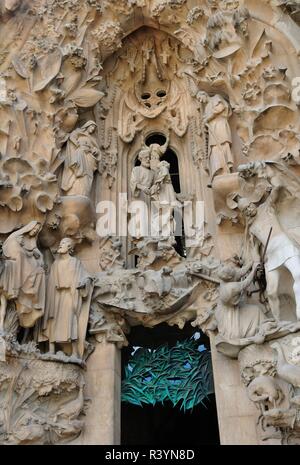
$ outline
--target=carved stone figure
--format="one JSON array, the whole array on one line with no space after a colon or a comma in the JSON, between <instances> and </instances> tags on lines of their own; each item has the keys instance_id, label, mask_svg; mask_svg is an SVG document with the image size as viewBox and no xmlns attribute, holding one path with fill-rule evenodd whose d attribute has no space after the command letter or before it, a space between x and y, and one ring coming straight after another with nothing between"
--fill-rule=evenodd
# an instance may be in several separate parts
<instances>
[{"instance_id":1,"label":"carved stone figure","mask_svg":"<svg viewBox=\"0 0 300 465\"><path fill-rule=\"evenodd\" d=\"M79 130L77 129L72 132L67 143L66 154L61 185L62 190L68 195L78 195L89 196L91 191L95 171L97 170L99 165L100 149L93 135L97 125L92 121L88 121Z\"/></svg>"},{"instance_id":2,"label":"carved stone figure","mask_svg":"<svg viewBox=\"0 0 300 465\"><path fill-rule=\"evenodd\" d=\"M232 170L234 161L231 149L232 140L231 131L228 120L231 114L231 110L224 98L219 95L211 97L206 107L204 115L204 120L208 130L208 146L209 154L208 152L210 171L211 182L216 175L230 173Z\"/></svg>"},{"instance_id":3,"label":"carved stone figure","mask_svg":"<svg viewBox=\"0 0 300 465\"><path fill-rule=\"evenodd\" d=\"M235 349L230 349L230 346L242 346L251 340L256 343L261 343L264 339L264 335L261 331L263 322L267 319L259 303L249 303L244 301L245 293L252 283L256 272L256 266L247 265L240 269L228 263L222 263L216 272L220 281L220 295L219 300L215 314L218 326L218 334L216 342L217 346L225 346L226 348L222 349L227 355L231 356L231 350L234 355ZM245 277L251 268L253 269L245 279Z\"/></svg>"},{"instance_id":4,"label":"carved stone figure","mask_svg":"<svg viewBox=\"0 0 300 465\"><path fill-rule=\"evenodd\" d=\"M150 166L153 171L155 171L158 167L158 165L162 156L164 155L167 149L169 142L169 134L164 144L162 145L156 143L150 144L149 148L150 152Z\"/></svg>"},{"instance_id":5,"label":"carved stone figure","mask_svg":"<svg viewBox=\"0 0 300 465\"><path fill-rule=\"evenodd\" d=\"M132 234L136 237L150 236L150 220L151 216L150 199L150 189L153 183L154 173L150 168L150 150L147 148L140 150L138 157L142 165L133 168L130 181L131 190L133 197L142 202L141 206L141 210L139 210L139 220L135 225L135 230Z\"/></svg>"},{"instance_id":6,"label":"carved stone figure","mask_svg":"<svg viewBox=\"0 0 300 465\"><path fill-rule=\"evenodd\" d=\"M166 161L160 161L155 172L153 185L150 190L151 196L152 194L153 199L158 201L160 205L180 206L178 200L177 202L176 194L173 187L169 171L171 165Z\"/></svg>"},{"instance_id":7,"label":"carved stone figure","mask_svg":"<svg viewBox=\"0 0 300 465\"><path fill-rule=\"evenodd\" d=\"M71 256L73 248L73 241L65 237L60 243L58 250L58 256L51 267L47 288L47 299L43 327L43 333L49 341L50 347L50 352L54 353L56 349L56 344L63 344L69 349L72 355L82 358L85 346L85 339L88 321L90 300L92 291L92 279L83 267L79 259Z\"/></svg>"},{"instance_id":8,"label":"carved stone figure","mask_svg":"<svg viewBox=\"0 0 300 465\"><path fill-rule=\"evenodd\" d=\"M160 161L154 174L154 182L150 190L151 198L156 202L152 204L151 231L153 236L169 236L175 233L175 221L173 215L174 207L180 207L180 204L176 196L169 171L171 165L166 161Z\"/></svg>"},{"instance_id":9,"label":"carved stone figure","mask_svg":"<svg viewBox=\"0 0 300 465\"><path fill-rule=\"evenodd\" d=\"M14 300L19 318L20 325L26 328L32 327L35 323L44 313L45 301L45 273L43 257L37 246L37 237L41 229L41 224L36 221L33 221L10 235L3 244L3 253L6 260L5 261L0 279L1 297L1 310L2 316L1 318L4 322L4 314L7 300Z\"/></svg>"},{"instance_id":10,"label":"carved stone figure","mask_svg":"<svg viewBox=\"0 0 300 465\"><path fill-rule=\"evenodd\" d=\"M140 151L138 157L142 165L134 167L132 171L130 185L131 183L131 189L133 196L142 200L146 198L144 197L150 195L150 189L152 185L154 176L154 172L150 170L150 150L146 148Z\"/></svg>"},{"instance_id":11,"label":"carved stone figure","mask_svg":"<svg viewBox=\"0 0 300 465\"><path fill-rule=\"evenodd\" d=\"M262 204L257 207L254 203L251 203L244 199L240 200L239 207L247 219L247 228L252 244L253 253L259 261L259 247L265 248L265 264L267 284L267 293L271 309L275 318L280 319L279 283L280 283L282 269L286 269L291 273L294 282L293 287L296 304L296 311L297 319L300 320L300 246L288 236L278 219L276 205L281 189L280 185L271 189L268 197ZM268 236L271 231L269 242L267 245Z\"/></svg>"}]
</instances>

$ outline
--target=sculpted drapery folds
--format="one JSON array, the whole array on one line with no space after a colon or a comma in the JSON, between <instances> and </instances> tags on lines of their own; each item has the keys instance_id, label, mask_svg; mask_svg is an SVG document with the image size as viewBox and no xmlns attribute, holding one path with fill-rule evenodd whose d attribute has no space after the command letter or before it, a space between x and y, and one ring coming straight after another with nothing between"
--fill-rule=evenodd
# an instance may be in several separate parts
<instances>
[{"instance_id":1,"label":"sculpted drapery folds","mask_svg":"<svg viewBox=\"0 0 300 465\"><path fill-rule=\"evenodd\" d=\"M267 319L264 313L264 308L258 302L247 303L247 290L251 287L256 271L256 265L247 265L241 268L236 267L232 264L224 263L217 269L217 274L220 281L220 296L215 315L218 326L218 333L216 341L217 346L224 346L222 351L230 355L236 351L231 346L240 347L247 344L251 341L257 343L261 343L264 338L261 332L262 328L262 323Z\"/></svg>"},{"instance_id":2,"label":"sculpted drapery folds","mask_svg":"<svg viewBox=\"0 0 300 465\"><path fill-rule=\"evenodd\" d=\"M43 257L37 246L37 237L41 229L41 224L36 221L33 221L11 234L3 244L3 253L5 258L4 267L0 279L0 286L2 294L6 300L14 300L19 318L20 325L26 328L34 326L35 322L43 315L45 303L45 273Z\"/></svg>"},{"instance_id":3,"label":"sculpted drapery folds","mask_svg":"<svg viewBox=\"0 0 300 465\"><path fill-rule=\"evenodd\" d=\"M137 237L149 236L150 220L150 189L153 183L154 173L150 168L150 152L149 148L144 148L139 153L138 157L141 163L141 166L135 166L132 170L130 182L131 192L134 200L141 201L140 206L140 219L135 226L135 232L132 233Z\"/></svg>"},{"instance_id":4,"label":"sculpted drapery folds","mask_svg":"<svg viewBox=\"0 0 300 465\"><path fill-rule=\"evenodd\" d=\"M58 250L58 256L51 267L50 273L47 286L47 299L42 331L49 341L50 347L50 352L54 353L56 348L56 344L65 344L70 345L72 355L82 358L85 346L85 340L89 314L90 301L92 290L92 279L84 268L79 259L71 255L73 244L72 239L64 238L60 243Z\"/></svg>"},{"instance_id":5,"label":"sculpted drapery folds","mask_svg":"<svg viewBox=\"0 0 300 465\"><path fill-rule=\"evenodd\" d=\"M147 148L143 148L139 153L138 158L142 164L133 168L130 182L132 194L136 199L147 201L150 194L150 189L153 183L154 174L150 167L150 150Z\"/></svg>"},{"instance_id":6,"label":"sculpted drapery folds","mask_svg":"<svg viewBox=\"0 0 300 465\"><path fill-rule=\"evenodd\" d=\"M138 155L142 165L133 168L131 176L131 188L133 196L144 201L148 209L148 213L151 213L151 235L157 236L162 235L170 235L174 229L173 211L175 207L180 207L180 203L177 199L172 182L170 174L170 164L166 161L160 159L166 151L169 140L168 138L163 146L156 144L152 144L148 147L143 148ZM145 235L151 236L149 232L145 229Z\"/></svg>"},{"instance_id":7,"label":"sculpted drapery folds","mask_svg":"<svg viewBox=\"0 0 300 465\"><path fill-rule=\"evenodd\" d=\"M231 173L234 161L231 149L232 140L231 131L228 120L232 113L228 103L226 102L224 98L219 95L215 95L210 98L207 104L204 115L204 121L208 129L208 150L209 166L211 181L217 175Z\"/></svg>"},{"instance_id":8,"label":"sculpted drapery folds","mask_svg":"<svg viewBox=\"0 0 300 465\"><path fill-rule=\"evenodd\" d=\"M258 206L244 199L239 200L239 208L246 217L246 222L248 247L254 259L259 259L259 256L265 251L265 264L267 287L267 294L272 313L278 320L282 319L281 315L279 293L279 288L280 282L284 269L289 271L293 279L293 287L297 319L300 320L300 244L293 238L289 234L282 225L280 221L277 209L277 203L282 187L280 185L276 187L270 187L270 191L267 199Z\"/></svg>"},{"instance_id":9,"label":"sculpted drapery folds","mask_svg":"<svg viewBox=\"0 0 300 465\"><path fill-rule=\"evenodd\" d=\"M87 121L82 127L73 131L70 136L67 143L61 186L62 190L68 195L76 195L89 196L91 191L94 175L94 174L99 168L100 154L100 150L97 142L93 135L97 125L92 121Z\"/></svg>"}]
</instances>

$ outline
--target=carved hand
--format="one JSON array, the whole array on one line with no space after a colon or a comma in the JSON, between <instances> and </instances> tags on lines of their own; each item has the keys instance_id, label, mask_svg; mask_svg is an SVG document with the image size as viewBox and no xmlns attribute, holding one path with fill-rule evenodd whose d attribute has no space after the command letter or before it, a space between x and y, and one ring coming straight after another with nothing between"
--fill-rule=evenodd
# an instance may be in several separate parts
<instances>
[{"instance_id":1,"label":"carved hand","mask_svg":"<svg viewBox=\"0 0 300 465\"><path fill-rule=\"evenodd\" d=\"M143 192L148 195L150 195L150 189L145 186L138 184L137 187L139 189Z\"/></svg>"},{"instance_id":2,"label":"carved hand","mask_svg":"<svg viewBox=\"0 0 300 465\"><path fill-rule=\"evenodd\" d=\"M156 184L155 184L151 187L150 191L150 194L153 195L159 192L160 190L160 186Z\"/></svg>"}]
</instances>

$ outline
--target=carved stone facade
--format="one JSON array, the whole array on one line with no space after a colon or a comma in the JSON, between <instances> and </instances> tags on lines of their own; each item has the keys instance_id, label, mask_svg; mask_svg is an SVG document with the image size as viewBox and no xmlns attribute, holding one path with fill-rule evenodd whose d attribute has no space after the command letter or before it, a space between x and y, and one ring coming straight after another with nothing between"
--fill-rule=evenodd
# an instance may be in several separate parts
<instances>
[{"instance_id":1,"label":"carved stone facade","mask_svg":"<svg viewBox=\"0 0 300 465\"><path fill-rule=\"evenodd\" d=\"M141 325L151 328L163 322L183 328L187 322L207 333L211 337L221 443L243 443L247 429L257 430L248 442L263 444L300 444L300 180L300 51L299 6L297 1L260 0L3 0L0 9L0 230L2 247L0 274L0 442L4 444L46 444L74 442L118 443L119 355L132 326ZM220 383L223 355L231 373L242 374L234 389L253 403L244 415L235 410L229 383L223 393ZM242 416L239 438L229 419L236 421ZM107 424L99 417L108 418L107 405L113 412ZM232 414L224 412L232 400ZM137 220L137 208L143 210ZM194 220L197 211L201 221Z\"/></svg>"}]
</instances>

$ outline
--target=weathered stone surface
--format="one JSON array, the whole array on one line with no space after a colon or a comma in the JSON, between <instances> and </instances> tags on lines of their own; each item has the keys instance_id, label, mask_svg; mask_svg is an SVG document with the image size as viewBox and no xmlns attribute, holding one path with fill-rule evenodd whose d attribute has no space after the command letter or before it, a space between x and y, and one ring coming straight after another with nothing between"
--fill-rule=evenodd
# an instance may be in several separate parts
<instances>
[{"instance_id":1,"label":"weathered stone surface","mask_svg":"<svg viewBox=\"0 0 300 465\"><path fill-rule=\"evenodd\" d=\"M299 443L299 365L297 355L300 324L300 224L299 153L300 53L299 6L298 1L236 0L100 0L4 0L0 7L0 230L3 251L0 263L0 379L0 402L11 396L0 422L0 442L17 444L69 442L82 431L83 383L82 367L87 366L86 374L96 410L87 411L87 431L82 442L117 443L119 427L119 377L116 351L127 343L126 337L132 325L154 326L163 322L183 328L187 321L211 335L215 350L235 360L235 368L225 380L222 392L216 388L221 436L224 443ZM147 208L155 201L153 217L147 210L135 224L136 203L142 200ZM181 215L188 208L194 211L198 206L202 223ZM246 389L238 382L230 383L231 374L235 379L238 362ZM215 355L215 379L220 380L224 368ZM44 392L42 373L49 374L49 396ZM177 226L183 223L186 241L178 241ZM256 419L250 401L259 408L259 428L255 431ZM247 393L250 402L238 406L235 399L242 403ZM240 420L240 433L233 431L235 422ZM99 428L96 416L103 417ZM50 402L47 418L46 400Z\"/></svg>"}]
</instances>

